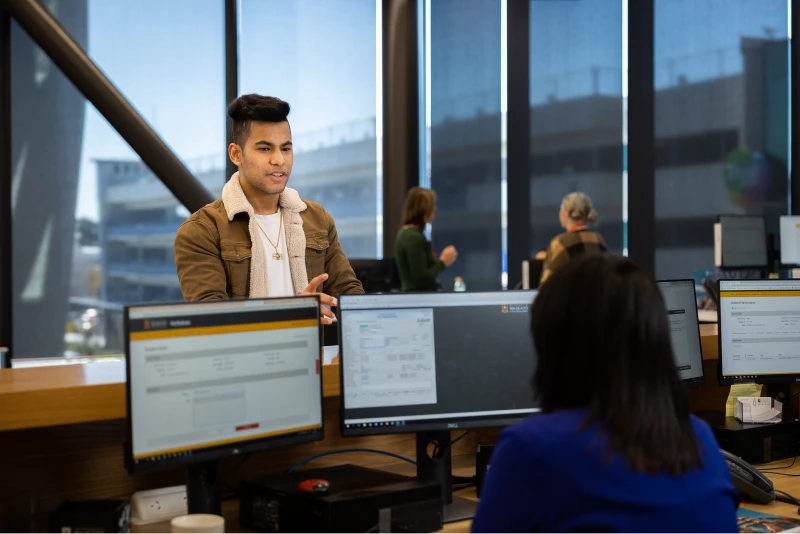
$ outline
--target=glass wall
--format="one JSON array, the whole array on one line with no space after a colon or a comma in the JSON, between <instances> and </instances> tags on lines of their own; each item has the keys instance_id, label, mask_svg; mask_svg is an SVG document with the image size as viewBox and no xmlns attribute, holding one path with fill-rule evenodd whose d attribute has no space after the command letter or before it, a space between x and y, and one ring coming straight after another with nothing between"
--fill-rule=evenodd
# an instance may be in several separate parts
<instances>
[{"instance_id":1,"label":"glass wall","mask_svg":"<svg viewBox=\"0 0 800 534\"><path fill-rule=\"evenodd\" d=\"M242 0L239 45L240 94L255 93L276 96L291 103L289 121L292 127L295 158L289 186L297 189L302 197L321 203L335 220L343 250L349 258L379 258L382 254L382 207L381 134L382 114L380 76L381 44L380 26L377 22L381 0ZM272 35L274 30L279 30L280 36Z\"/></svg>"},{"instance_id":2,"label":"glass wall","mask_svg":"<svg viewBox=\"0 0 800 534\"><path fill-rule=\"evenodd\" d=\"M595 228L602 234L613 251L620 253L623 248L623 5L622 0L596 0L581 2L559 2L530 0L530 194L531 254L547 247L553 237L564 231L559 225L558 214L562 198L569 192L582 191L591 196L599 215L599 221Z\"/></svg>"},{"instance_id":3,"label":"glass wall","mask_svg":"<svg viewBox=\"0 0 800 534\"><path fill-rule=\"evenodd\" d=\"M501 54L501 2L494 0L426 0L421 7L425 10L423 34L426 60L425 70L427 90L421 101L426 107L427 136L426 165L429 170L429 185L438 195L438 210L431 230L434 249L438 252L448 245L454 245L459 251L458 261L438 277L444 290L452 290L455 276L463 276L468 290L495 290L501 288L503 264L501 180L502 176Z\"/></svg>"},{"instance_id":4,"label":"glass wall","mask_svg":"<svg viewBox=\"0 0 800 534\"><path fill-rule=\"evenodd\" d=\"M688 277L698 270L713 269L713 223L717 215L736 214L765 215L769 232L777 232L779 215L788 213L789 168L789 2L782 0L655 0L655 47L654 68L655 108L656 274L662 278Z\"/></svg>"},{"instance_id":5,"label":"glass wall","mask_svg":"<svg viewBox=\"0 0 800 534\"><path fill-rule=\"evenodd\" d=\"M181 300L172 251L175 232L188 213L119 136L19 26L12 21L12 101L13 345L15 358L72 356L122 352L121 311L123 303ZM143 0L134 4L126 0L48 0L45 5L209 190L218 195L224 182L225 122L219 111L224 105L224 84L222 3L216 0Z\"/></svg>"}]
</instances>

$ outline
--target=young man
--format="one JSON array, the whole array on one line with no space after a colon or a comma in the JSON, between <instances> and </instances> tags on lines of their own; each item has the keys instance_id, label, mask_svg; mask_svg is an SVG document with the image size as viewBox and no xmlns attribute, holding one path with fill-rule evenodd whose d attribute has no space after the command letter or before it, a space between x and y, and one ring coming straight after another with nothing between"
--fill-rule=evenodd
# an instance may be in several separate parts
<instances>
[{"instance_id":1,"label":"young man","mask_svg":"<svg viewBox=\"0 0 800 534\"><path fill-rule=\"evenodd\" d=\"M329 295L364 292L341 248L333 219L319 204L301 199L296 190L286 187L293 165L292 138L288 119L290 104L276 98L252 94L239 97L228 106L228 115L235 139L228 148L229 159L240 168L223 188L222 198L192 214L178 230L174 245L175 262L184 298L191 301L237 298L258 298L316 293L322 285L321 302L335 307L337 300ZM331 324L333 313L323 306L323 324Z\"/></svg>"}]
</instances>

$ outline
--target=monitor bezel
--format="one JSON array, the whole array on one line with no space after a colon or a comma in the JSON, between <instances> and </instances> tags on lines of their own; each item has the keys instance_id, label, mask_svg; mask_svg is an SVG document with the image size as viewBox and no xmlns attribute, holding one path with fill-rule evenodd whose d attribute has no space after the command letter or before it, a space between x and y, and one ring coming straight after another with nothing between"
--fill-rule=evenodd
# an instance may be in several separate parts
<instances>
[{"instance_id":1,"label":"monitor bezel","mask_svg":"<svg viewBox=\"0 0 800 534\"><path fill-rule=\"evenodd\" d=\"M340 306L339 311L339 378L341 387L339 409L339 428L342 436L349 438L354 437L456 430L463 429L502 427L518 423L526 418L538 413L542 410L538 407L519 414L503 414L492 416L483 415L469 418L423 419L413 421L404 425L354 428L346 428L345 421L344 368L345 358L343 348L344 337L342 332L344 312L342 303L352 298L366 295L339 295ZM452 297L461 293L445 292L400 292L395 293L369 294L365 296L377 296L391 298L396 296L423 295L428 298L435 295L447 295ZM538 288L533 290L495 291L472 291L463 293L464 298L478 294L505 294L522 292L531 295L529 306L538 293ZM524 335L531 335L526 330Z\"/></svg>"},{"instance_id":2,"label":"monitor bezel","mask_svg":"<svg viewBox=\"0 0 800 534\"><path fill-rule=\"evenodd\" d=\"M792 374L746 375L726 376L724 373L724 368L722 346L723 333L722 306L721 286L723 282L730 282L743 281L736 279L727 278L717 280L717 290L720 295L720 309L718 312L718 341L717 345L718 349L718 359L717 376L719 384L725 386L733 385L739 383L774 384L783 384L796 382L800 382L800 373ZM769 282L781 281L777 279L767 279L761 278L759 279L747 280L747 282L756 282L760 281Z\"/></svg>"},{"instance_id":3,"label":"monitor bezel","mask_svg":"<svg viewBox=\"0 0 800 534\"><path fill-rule=\"evenodd\" d=\"M695 308L694 308L698 334L698 341L700 346L701 362L701 376L688 379L680 379L686 389L702 387L705 385L705 371L702 346L702 336L700 328L700 323L697 311L696 303L697 303L696 283L694 279L690 278L685 278L683 279L664 279L656 280L657 284L663 283L686 282L690 281L694 296Z\"/></svg>"},{"instance_id":4,"label":"monitor bezel","mask_svg":"<svg viewBox=\"0 0 800 534\"><path fill-rule=\"evenodd\" d=\"M784 219L797 219L800 223L800 215L780 215L779 218L778 230L779 236L778 235L779 247L779 256L778 261L780 268L785 269L793 269L800 268L800 262L792 263L785 263L783 260L783 234L781 220Z\"/></svg>"},{"instance_id":5,"label":"monitor bezel","mask_svg":"<svg viewBox=\"0 0 800 534\"><path fill-rule=\"evenodd\" d=\"M301 295L270 298L248 299L230 299L241 301L261 301L294 299L315 302L315 312L318 325L319 349L318 365L319 373L320 409L321 419L319 428L311 430L280 435L212 447L206 447L195 450L188 456L183 456L150 462L135 462L133 451L133 438L130 378L131 374L129 317L130 309L144 307L170 307L225 302L220 300L191 302L182 301L151 303L125 304L123 312L123 322L126 378L125 382L126 394L126 441L124 447L124 464L129 473L136 473L184 467L199 463L218 461L227 457L275 449L283 447L320 441L325 438L325 424L322 367L324 363L322 351L322 330L320 320L320 295Z\"/></svg>"},{"instance_id":6,"label":"monitor bezel","mask_svg":"<svg viewBox=\"0 0 800 534\"><path fill-rule=\"evenodd\" d=\"M766 218L762 215L742 215L735 214L731 215L718 215L715 221L721 225L724 218L731 219L757 219L762 220L764 232L763 236L765 249L765 261L763 265L726 265L724 253L723 244L720 242L720 264L719 269L732 271L737 270L761 270L769 268L769 262L770 248L767 236L767 231Z\"/></svg>"}]
</instances>

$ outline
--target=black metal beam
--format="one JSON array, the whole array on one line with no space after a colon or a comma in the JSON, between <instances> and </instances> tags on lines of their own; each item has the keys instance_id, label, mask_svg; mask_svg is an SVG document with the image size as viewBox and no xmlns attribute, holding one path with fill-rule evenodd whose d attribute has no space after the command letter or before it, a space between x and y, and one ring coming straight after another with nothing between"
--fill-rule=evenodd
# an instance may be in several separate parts
<instances>
[{"instance_id":1,"label":"black metal beam","mask_svg":"<svg viewBox=\"0 0 800 534\"><path fill-rule=\"evenodd\" d=\"M628 56L629 60L628 93L628 138L627 159L628 181L628 242L629 256L652 274L655 270L655 167L654 56L654 0L637 0L628 3Z\"/></svg>"},{"instance_id":2,"label":"black metal beam","mask_svg":"<svg viewBox=\"0 0 800 534\"><path fill-rule=\"evenodd\" d=\"M794 168L800 164L800 154L797 149L799 132L795 127L800 119L800 95L798 90L797 77L800 66L798 62L800 54L800 48L797 43L799 39L793 36L797 35L798 27L797 21L798 17L797 11L800 7L795 0L791 0L791 19L792 39L790 40L791 72L790 84L791 114L789 127L791 134L791 144L790 149L792 170L790 174L791 188L791 214L800 216L800 178L794 177Z\"/></svg>"},{"instance_id":3,"label":"black metal beam","mask_svg":"<svg viewBox=\"0 0 800 534\"><path fill-rule=\"evenodd\" d=\"M142 160L184 206L192 212L215 200L212 195L183 164L94 63L47 9L36 0L3 0L2 4L75 86L119 133Z\"/></svg>"},{"instance_id":4,"label":"black metal beam","mask_svg":"<svg viewBox=\"0 0 800 534\"><path fill-rule=\"evenodd\" d=\"M402 224L404 201L408 189L419 184L419 105L417 47L417 0L382 0L383 21L383 140L383 258L394 257L394 239Z\"/></svg>"},{"instance_id":5,"label":"black metal beam","mask_svg":"<svg viewBox=\"0 0 800 534\"><path fill-rule=\"evenodd\" d=\"M238 55L238 19L237 8L238 0L224 0L224 22L225 56L225 89L226 107L231 102L238 97L238 64L239 60ZM225 181L238 170L236 165L228 158L226 149L225 159L226 163L225 166L226 170ZM233 133L231 128L227 126L227 115L226 117L226 146L230 145L233 141Z\"/></svg>"},{"instance_id":6,"label":"black metal beam","mask_svg":"<svg viewBox=\"0 0 800 534\"><path fill-rule=\"evenodd\" d=\"M12 179L11 156L11 118L10 25L10 13L0 5L0 256L6 259L0 262L0 347L9 348L9 353L0 353L0 368L10 367L12 340L12 319L13 315L12 296L12 217L11 194Z\"/></svg>"},{"instance_id":7,"label":"black metal beam","mask_svg":"<svg viewBox=\"0 0 800 534\"><path fill-rule=\"evenodd\" d=\"M507 23L508 104L507 115L507 209L508 285L512 288L522 277L522 261L529 257L531 245L530 204L530 105L529 101L530 81L530 0L510 0L508 4Z\"/></svg>"}]
</instances>

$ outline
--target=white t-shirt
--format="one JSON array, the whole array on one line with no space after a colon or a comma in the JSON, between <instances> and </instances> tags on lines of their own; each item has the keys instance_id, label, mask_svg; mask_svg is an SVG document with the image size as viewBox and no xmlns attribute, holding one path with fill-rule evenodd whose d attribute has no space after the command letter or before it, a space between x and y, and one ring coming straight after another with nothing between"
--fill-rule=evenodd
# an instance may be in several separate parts
<instances>
[{"instance_id":1,"label":"white t-shirt","mask_svg":"<svg viewBox=\"0 0 800 534\"><path fill-rule=\"evenodd\" d=\"M269 215L255 215L255 222L260 226L261 230L256 229L260 235L267 262L267 277L268 293L270 297L292 296L295 294L292 282L284 228L281 224L281 211L275 214ZM277 251L281 257L279 261L274 258L276 250L263 233L268 235L273 244L277 244ZM280 230L280 241L278 244L279 228Z\"/></svg>"}]
</instances>

